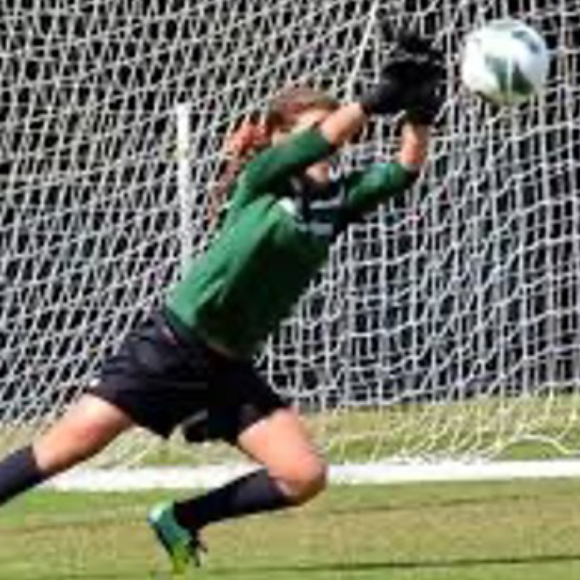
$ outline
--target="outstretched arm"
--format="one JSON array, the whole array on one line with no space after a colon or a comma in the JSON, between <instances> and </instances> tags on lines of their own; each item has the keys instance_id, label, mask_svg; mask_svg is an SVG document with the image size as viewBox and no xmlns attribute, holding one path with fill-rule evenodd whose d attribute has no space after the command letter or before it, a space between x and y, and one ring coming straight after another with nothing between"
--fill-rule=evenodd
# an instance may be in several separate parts
<instances>
[{"instance_id":1,"label":"outstretched arm","mask_svg":"<svg viewBox=\"0 0 580 580\"><path fill-rule=\"evenodd\" d=\"M415 182L428 156L430 142L431 128L437 117L442 101L441 83L444 75L444 69L437 56L432 60L428 57L423 65L418 65L415 70L396 62L392 66L400 68L400 75L407 78L403 84L407 89L407 100L405 108L405 120L401 129L401 146L395 162L375 165L363 172L356 172L344 180L347 193L347 201L345 209L344 224L358 219L381 203L404 192ZM372 98L370 104L374 107Z\"/></svg>"},{"instance_id":2,"label":"outstretched arm","mask_svg":"<svg viewBox=\"0 0 580 580\"><path fill-rule=\"evenodd\" d=\"M246 168L245 175L246 182L253 190L263 190L276 180L301 172L311 165L327 157L358 134L368 121L371 115L397 113L404 105L399 94L392 90L392 85L383 83L370 94L364 97L359 101L346 104L330 114L316 127L294 135L282 143L271 147L259 154ZM415 138L426 129L413 126L413 129L404 130L410 134L404 140L407 144L404 149L411 165L416 162L416 155L413 151L412 142L421 140Z\"/></svg>"},{"instance_id":3,"label":"outstretched arm","mask_svg":"<svg viewBox=\"0 0 580 580\"><path fill-rule=\"evenodd\" d=\"M406 53L388 63L382 71L382 81L361 97L359 101L343 105L327 117L314 129L308 130L291 138L287 142L264 151L247 169L246 175L255 188L265 187L276 179L298 172L330 155L338 148L358 134L371 116L395 114L404 109L410 122L404 129L404 145L402 153L405 161L411 168L421 165L426 157L428 130L426 126L432 124L438 108L434 94L444 71L438 57L421 45L411 50L407 47Z\"/></svg>"},{"instance_id":4,"label":"outstretched arm","mask_svg":"<svg viewBox=\"0 0 580 580\"><path fill-rule=\"evenodd\" d=\"M368 116L360 103L356 102L343 105L335 111L330 114L317 126L292 135L286 140L265 150L249 163L244 172L243 178L248 188L255 191L263 191L276 181L301 172L311 165L332 155L336 150L359 132L368 120Z\"/></svg>"},{"instance_id":5,"label":"outstretched arm","mask_svg":"<svg viewBox=\"0 0 580 580\"><path fill-rule=\"evenodd\" d=\"M336 111L329 115L319 126L319 130L324 139L336 148L341 146L359 133L368 120L368 116L360 102L353 102L342 106Z\"/></svg>"},{"instance_id":6,"label":"outstretched arm","mask_svg":"<svg viewBox=\"0 0 580 580\"><path fill-rule=\"evenodd\" d=\"M402 128L402 138L401 147L398 156L398 162L404 167L412 172L419 172L421 168L427 160L431 133L431 127L428 125L406 122Z\"/></svg>"},{"instance_id":7,"label":"outstretched arm","mask_svg":"<svg viewBox=\"0 0 580 580\"><path fill-rule=\"evenodd\" d=\"M424 164L427 160L430 142L431 126L422 122L406 121L401 128L401 145L395 162L375 164L364 171L355 172L345 178L345 186L347 194L343 226L362 217L369 212L374 210L379 204L399 195L405 191L416 181Z\"/></svg>"},{"instance_id":8,"label":"outstretched arm","mask_svg":"<svg viewBox=\"0 0 580 580\"><path fill-rule=\"evenodd\" d=\"M358 102L345 105L324 120L319 127L319 131L328 142L337 147L343 144L358 134L367 121L368 117L363 104ZM412 171L419 171L427 158L431 132L431 119L417 122L412 117L403 124L402 131L402 143L398 158L400 164Z\"/></svg>"}]
</instances>

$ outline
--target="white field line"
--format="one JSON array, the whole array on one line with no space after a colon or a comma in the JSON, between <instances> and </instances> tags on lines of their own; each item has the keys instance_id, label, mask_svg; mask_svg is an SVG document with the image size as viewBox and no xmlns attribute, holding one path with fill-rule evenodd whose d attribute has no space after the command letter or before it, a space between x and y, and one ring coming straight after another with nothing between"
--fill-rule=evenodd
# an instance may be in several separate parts
<instances>
[{"instance_id":1,"label":"white field line","mask_svg":"<svg viewBox=\"0 0 580 580\"><path fill-rule=\"evenodd\" d=\"M523 461L464 463L450 461L430 464L390 463L360 464L349 464L330 467L330 482L336 484L398 484L414 482L477 481L544 478L557 478L580 477L580 460L556 460L552 461ZM194 468L184 467L158 467L152 468L102 469L80 468L64 474L47 483L44 487L64 491L132 491L136 490L210 488L221 485L254 469L250 464L230 464Z\"/></svg>"}]
</instances>

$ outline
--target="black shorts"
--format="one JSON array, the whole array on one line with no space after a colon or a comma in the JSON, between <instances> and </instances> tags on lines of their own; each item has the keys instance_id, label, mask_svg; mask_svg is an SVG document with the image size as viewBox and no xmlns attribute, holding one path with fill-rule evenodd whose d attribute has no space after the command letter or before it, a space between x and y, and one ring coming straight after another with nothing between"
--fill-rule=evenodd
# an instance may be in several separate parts
<instances>
[{"instance_id":1,"label":"black shorts","mask_svg":"<svg viewBox=\"0 0 580 580\"><path fill-rule=\"evenodd\" d=\"M137 424L164 437L169 437L176 427L181 427L187 440L198 441L221 439L234 443L242 432L256 422L288 404L272 390L265 380L258 374L251 361L228 358L210 348L201 338L185 337L174 328L163 313L154 313L128 335L117 354L107 359L102 368L99 385L91 389L90 393L108 401L122 410Z\"/></svg>"}]
</instances>

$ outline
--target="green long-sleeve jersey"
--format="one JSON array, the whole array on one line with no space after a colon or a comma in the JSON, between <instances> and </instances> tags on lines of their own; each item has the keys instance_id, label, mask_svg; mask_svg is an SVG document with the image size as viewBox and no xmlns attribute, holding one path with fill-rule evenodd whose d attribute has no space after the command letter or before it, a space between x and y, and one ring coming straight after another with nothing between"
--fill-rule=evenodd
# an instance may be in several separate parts
<instances>
[{"instance_id":1,"label":"green long-sleeve jersey","mask_svg":"<svg viewBox=\"0 0 580 580\"><path fill-rule=\"evenodd\" d=\"M266 149L248 164L237 180L223 224L214 240L203 255L193 259L184 277L172 287L166 299L165 309L177 325L225 349L236 356L245 358L253 355L267 336L290 311L327 258L331 243L346 226L377 206L381 202L407 189L418 176L398 163L375 164L364 171L355 171L322 187L309 187L303 171L309 166L331 155L334 149L315 128L301 132L283 143Z\"/></svg>"}]
</instances>

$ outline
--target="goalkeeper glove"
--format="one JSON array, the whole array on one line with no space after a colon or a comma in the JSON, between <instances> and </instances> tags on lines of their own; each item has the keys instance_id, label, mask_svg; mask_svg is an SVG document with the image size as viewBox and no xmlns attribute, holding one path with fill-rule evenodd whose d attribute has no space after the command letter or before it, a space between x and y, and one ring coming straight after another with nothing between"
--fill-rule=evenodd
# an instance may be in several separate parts
<instances>
[{"instance_id":1,"label":"goalkeeper glove","mask_svg":"<svg viewBox=\"0 0 580 580\"><path fill-rule=\"evenodd\" d=\"M399 41L410 54L415 54L421 63L422 74L410 96L409 102L405 105L405 119L413 124L430 125L434 123L443 103L444 97L442 84L445 75L444 56L442 52L433 48L425 39L415 35L406 35Z\"/></svg>"},{"instance_id":2,"label":"goalkeeper glove","mask_svg":"<svg viewBox=\"0 0 580 580\"><path fill-rule=\"evenodd\" d=\"M445 71L441 54L430 46L428 41L416 35L406 35L399 38L393 57L381 72L381 82L369 92L360 99L361 106L368 115L396 113L402 109L410 108L427 110L429 105L434 105L435 100L432 95L427 96L430 91L426 88L440 84Z\"/></svg>"},{"instance_id":3,"label":"goalkeeper glove","mask_svg":"<svg viewBox=\"0 0 580 580\"><path fill-rule=\"evenodd\" d=\"M411 103L405 107L405 113L404 117L405 121L418 125L433 125L443 104L444 96L440 82L433 81L428 83L424 83L422 87L418 88Z\"/></svg>"}]
</instances>

